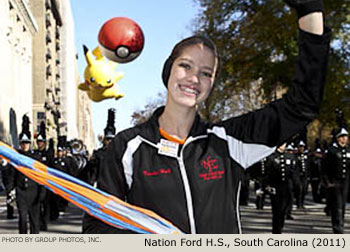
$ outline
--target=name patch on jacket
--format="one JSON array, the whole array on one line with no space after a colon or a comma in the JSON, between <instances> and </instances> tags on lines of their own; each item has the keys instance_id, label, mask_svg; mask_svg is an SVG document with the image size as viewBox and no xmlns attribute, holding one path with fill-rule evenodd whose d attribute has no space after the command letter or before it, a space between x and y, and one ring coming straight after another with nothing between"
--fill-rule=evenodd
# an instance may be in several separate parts
<instances>
[{"instance_id":1,"label":"name patch on jacket","mask_svg":"<svg viewBox=\"0 0 350 252\"><path fill-rule=\"evenodd\" d=\"M160 143L158 143L158 153L162 155L170 156L171 157L175 157L176 159L178 152L179 148L179 144L174 142L169 141L161 138Z\"/></svg>"},{"instance_id":2,"label":"name patch on jacket","mask_svg":"<svg viewBox=\"0 0 350 252\"><path fill-rule=\"evenodd\" d=\"M157 176L163 174L169 174L171 173L171 169L169 168L166 169L162 168L161 169L150 172L148 171L143 171L143 175L146 176Z\"/></svg>"},{"instance_id":3,"label":"name patch on jacket","mask_svg":"<svg viewBox=\"0 0 350 252\"><path fill-rule=\"evenodd\" d=\"M198 176L204 180L214 180L223 178L223 174L226 172L224 170L220 170L219 163L217 159L213 157L209 156L207 156L207 158L200 161L200 165L204 168L204 170L202 169L200 174Z\"/></svg>"}]
</instances>

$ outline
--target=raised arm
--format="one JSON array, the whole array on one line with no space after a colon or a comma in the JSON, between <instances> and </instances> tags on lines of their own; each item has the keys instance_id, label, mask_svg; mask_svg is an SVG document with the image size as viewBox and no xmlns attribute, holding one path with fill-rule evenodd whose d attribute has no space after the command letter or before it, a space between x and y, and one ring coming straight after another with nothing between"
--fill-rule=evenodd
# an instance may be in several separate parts
<instances>
[{"instance_id":1,"label":"raised arm","mask_svg":"<svg viewBox=\"0 0 350 252\"><path fill-rule=\"evenodd\" d=\"M220 133L222 137L227 136L232 153L232 157L242 165L242 167L247 167L264 157L272 153L275 147L287 141L293 136L299 132L317 116L321 105L327 69L329 47L331 31L324 26L322 1L303 1L299 0L297 5L292 5L287 1L291 6L297 10L299 26L299 53L296 64L293 84L282 98L267 105L262 109L234 118L229 119L220 123L216 126L225 128L225 134Z\"/></svg>"}]
</instances>

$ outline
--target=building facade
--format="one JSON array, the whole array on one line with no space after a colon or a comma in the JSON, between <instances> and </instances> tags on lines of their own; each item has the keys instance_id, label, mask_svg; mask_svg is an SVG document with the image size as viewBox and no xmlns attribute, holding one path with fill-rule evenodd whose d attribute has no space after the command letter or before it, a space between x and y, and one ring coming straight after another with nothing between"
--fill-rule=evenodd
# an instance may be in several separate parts
<instances>
[{"instance_id":1,"label":"building facade","mask_svg":"<svg viewBox=\"0 0 350 252\"><path fill-rule=\"evenodd\" d=\"M41 121L46 122L47 132L47 137L56 140L58 135L66 135L68 140L75 138L82 139L91 151L95 146L90 105L90 101L78 93L77 87L79 80L76 64L77 59L74 40L74 21L70 4L70 0L0 0L0 51L3 55L0 67L3 79L1 83L0 104L0 140L5 141L11 144L16 144L18 134L21 129L21 116L26 113L30 117L33 136L38 132Z\"/></svg>"},{"instance_id":2,"label":"building facade","mask_svg":"<svg viewBox=\"0 0 350 252\"><path fill-rule=\"evenodd\" d=\"M1 140L18 147L18 141L17 137L20 132L22 119L23 114L27 114L33 123L32 106L32 75L33 69L32 65L33 55L33 51L32 44L33 38L38 31L38 26L28 5L28 1L22 0L2 0L0 8L0 51L1 55L0 68L2 80L0 83L1 90L0 95L0 140Z\"/></svg>"},{"instance_id":3,"label":"building facade","mask_svg":"<svg viewBox=\"0 0 350 252\"><path fill-rule=\"evenodd\" d=\"M60 7L62 11L62 15L63 25L61 29L61 37L60 41L62 46L60 57L62 63L61 68L62 77L61 80L61 122L62 126L61 129L65 131L68 139L77 138L82 139L90 151L95 148L95 139L92 127L92 120L91 103L86 94L86 92L79 91L77 87L80 82L77 64L77 55L74 40L74 21L71 9L70 0L60 0Z\"/></svg>"},{"instance_id":4,"label":"building facade","mask_svg":"<svg viewBox=\"0 0 350 252\"><path fill-rule=\"evenodd\" d=\"M46 0L36 0L34 1L30 1L30 6L38 25L38 31L35 35L33 41L33 88L33 119L35 132L38 132L41 121L46 122L47 132L47 137L56 139L58 134L60 134L59 122L60 116L60 102L61 70L60 57L61 43L60 30L63 25L59 8L56 1Z\"/></svg>"}]
</instances>

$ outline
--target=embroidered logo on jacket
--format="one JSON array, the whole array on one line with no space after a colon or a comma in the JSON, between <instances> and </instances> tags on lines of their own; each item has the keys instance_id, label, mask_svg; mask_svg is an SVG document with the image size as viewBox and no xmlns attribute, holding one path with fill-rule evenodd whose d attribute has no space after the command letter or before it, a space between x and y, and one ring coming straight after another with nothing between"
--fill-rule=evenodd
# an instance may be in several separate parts
<instances>
[{"instance_id":1,"label":"embroidered logo on jacket","mask_svg":"<svg viewBox=\"0 0 350 252\"><path fill-rule=\"evenodd\" d=\"M150 172L148 171L143 171L143 175L146 176L157 176L163 174L169 174L171 173L171 169L169 168L166 169L162 168L161 169Z\"/></svg>"},{"instance_id":2,"label":"embroidered logo on jacket","mask_svg":"<svg viewBox=\"0 0 350 252\"><path fill-rule=\"evenodd\" d=\"M222 178L225 171L223 170L217 170L220 168L218 164L218 160L209 156L208 157L200 162L201 166L205 169L205 173L201 173L200 172L199 177L205 180L211 180L220 179Z\"/></svg>"}]
</instances>

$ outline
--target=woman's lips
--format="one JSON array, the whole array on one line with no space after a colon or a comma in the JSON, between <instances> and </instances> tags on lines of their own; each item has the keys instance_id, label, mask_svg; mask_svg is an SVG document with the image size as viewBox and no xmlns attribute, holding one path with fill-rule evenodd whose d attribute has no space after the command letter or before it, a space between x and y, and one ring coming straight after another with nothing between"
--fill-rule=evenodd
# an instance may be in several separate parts
<instances>
[{"instance_id":1,"label":"woman's lips","mask_svg":"<svg viewBox=\"0 0 350 252\"><path fill-rule=\"evenodd\" d=\"M185 85L179 85L180 90L183 92L192 96L197 96L199 94L199 90L198 90L195 88L191 86Z\"/></svg>"}]
</instances>

